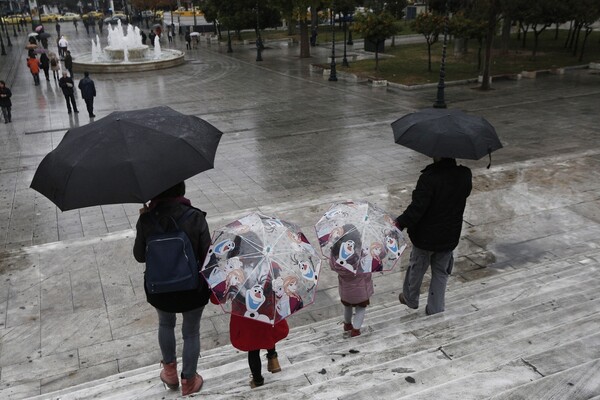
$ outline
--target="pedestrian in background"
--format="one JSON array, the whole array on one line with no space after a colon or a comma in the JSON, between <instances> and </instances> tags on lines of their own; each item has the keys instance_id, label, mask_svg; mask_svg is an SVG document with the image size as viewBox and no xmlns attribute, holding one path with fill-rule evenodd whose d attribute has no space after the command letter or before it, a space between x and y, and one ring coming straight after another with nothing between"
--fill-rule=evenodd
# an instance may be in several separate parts
<instances>
[{"instance_id":1,"label":"pedestrian in background","mask_svg":"<svg viewBox=\"0 0 600 400\"><path fill-rule=\"evenodd\" d=\"M50 61L46 53L44 51L40 56L40 64L45 76L46 80L49 81L49 77Z\"/></svg>"},{"instance_id":2,"label":"pedestrian in background","mask_svg":"<svg viewBox=\"0 0 600 400\"><path fill-rule=\"evenodd\" d=\"M55 27L57 33L57 37L60 37L61 35L61 26L59 22L57 20Z\"/></svg>"},{"instance_id":3,"label":"pedestrian in background","mask_svg":"<svg viewBox=\"0 0 600 400\"><path fill-rule=\"evenodd\" d=\"M63 36L62 35L58 42L59 57L63 60L65 56L67 51L68 46L68 42L66 38Z\"/></svg>"},{"instance_id":4,"label":"pedestrian in background","mask_svg":"<svg viewBox=\"0 0 600 400\"><path fill-rule=\"evenodd\" d=\"M93 106L94 98L96 95L96 91L94 82L89 76L89 72L85 71L84 74L84 78L79 81L78 88L80 89L83 100L84 99L89 116L91 118L95 117L93 110Z\"/></svg>"},{"instance_id":5,"label":"pedestrian in background","mask_svg":"<svg viewBox=\"0 0 600 400\"><path fill-rule=\"evenodd\" d=\"M181 312L183 319L182 329L183 345L181 380L182 395L186 396L200 391L204 380L197 372L197 366L200 353L200 323L203 310L209 299L210 291L205 279L198 279L197 289L160 293L150 293L144 283L147 301L156 309L158 316L158 341L162 356L160 379L172 390L179 388L179 377L177 369L176 339L174 332L177 314ZM185 196L185 183L181 182L153 198L149 205L140 209L140 216L136 225L136 235L133 251L135 259L141 263L146 262L146 248L149 237L157 233L157 223L163 230L168 228L169 221L178 220L186 213L192 213L177 225L183 230L190 240L196 259L200 261L200 265L207 255L211 240L209 228L205 218L205 213L191 205L190 201ZM166 264L165 268L172 267Z\"/></svg>"},{"instance_id":6,"label":"pedestrian in background","mask_svg":"<svg viewBox=\"0 0 600 400\"><path fill-rule=\"evenodd\" d=\"M191 36L189 31L188 31L185 33L186 49L190 50L191 48Z\"/></svg>"},{"instance_id":7,"label":"pedestrian in background","mask_svg":"<svg viewBox=\"0 0 600 400\"><path fill-rule=\"evenodd\" d=\"M457 165L455 158L433 158L434 162L422 171L412 195L412 202L396 220L400 230L407 228L413 246L401 293L399 295L399 301L410 308L417 309L419 305L420 289L425 272L431 267L431 278L425 312L429 315L444 312L446 284L454 264L453 251L459 242L463 221L463 215L467 200L472 188L472 173L468 167Z\"/></svg>"},{"instance_id":8,"label":"pedestrian in background","mask_svg":"<svg viewBox=\"0 0 600 400\"><path fill-rule=\"evenodd\" d=\"M61 88L66 101L68 112L70 115L72 112L71 105L75 113L79 113L74 95L74 83L72 78L68 77L67 72L63 70L63 76L59 80L59 85Z\"/></svg>"},{"instance_id":9,"label":"pedestrian in background","mask_svg":"<svg viewBox=\"0 0 600 400\"><path fill-rule=\"evenodd\" d=\"M73 22L76 32L77 34L78 32L78 23L77 19L74 19Z\"/></svg>"},{"instance_id":10,"label":"pedestrian in background","mask_svg":"<svg viewBox=\"0 0 600 400\"><path fill-rule=\"evenodd\" d=\"M12 118L11 113L11 106L12 108L11 98L12 94L10 89L6 86L5 81L0 80L0 106L4 120L5 124L10 123Z\"/></svg>"},{"instance_id":11,"label":"pedestrian in background","mask_svg":"<svg viewBox=\"0 0 600 400\"><path fill-rule=\"evenodd\" d=\"M40 65L39 61L36 57L35 55L31 55L27 60L27 64L33 77L34 81L34 85L37 86L40 84L39 75L40 69Z\"/></svg>"},{"instance_id":12,"label":"pedestrian in background","mask_svg":"<svg viewBox=\"0 0 600 400\"><path fill-rule=\"evenodd\" d=\"M67 50L64 58L64 62L65 68L69 71L69 75L72 79L74 77L73 72L73 60L70 51Z\"/></svg>"},{"instance_id":13,"label":"pedestrian in background","mask_svg":"<svg viewBox=\"0 0 600 400\"><path fill-rule=\"evenodd\" d=\"M59 60L57 56L54 52L50 52L48 55L50 62L50 68L52 71L54 80L60 79L59 78L59 74L60 64Z\"/></svg>"}]
</instances>

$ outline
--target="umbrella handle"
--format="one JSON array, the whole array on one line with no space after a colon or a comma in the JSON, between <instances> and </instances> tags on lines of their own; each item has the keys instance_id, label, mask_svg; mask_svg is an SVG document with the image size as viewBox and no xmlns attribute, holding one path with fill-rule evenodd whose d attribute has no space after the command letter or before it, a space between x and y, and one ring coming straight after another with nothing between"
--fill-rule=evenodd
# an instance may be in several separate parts
<instances>
[{"instance_id":1,"label":"umbrella handle","mask_svg":"<svg viewBox=\"0 0 600 400\"><path fill-rule=\"evenodd\" d=\"M490 169L491 165L491 148L488 148L489 164L488 162L487 169Z\"/></svg>"},{"instance_id":2,"label":"umbrella handle","mask_svg":"<svg viewBox=\"0 0 600 400\"><path fill-rule=\"evenodd\" d=\"M149 210L148 206L144 203L143 202L143 207L139 209L139 214L141 215L149 211Z\"/></svg>"}]
</instances>

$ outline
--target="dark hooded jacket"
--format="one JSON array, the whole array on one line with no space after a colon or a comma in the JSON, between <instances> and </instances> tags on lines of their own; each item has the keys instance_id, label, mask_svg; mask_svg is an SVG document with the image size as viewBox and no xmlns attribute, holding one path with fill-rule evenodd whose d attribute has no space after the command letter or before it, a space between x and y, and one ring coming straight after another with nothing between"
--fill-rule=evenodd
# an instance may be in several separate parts
<instances>
[{"instance_id":1,"label":"dark hooded jacket","mask_svg":"<svg viewBox=\"0 0 600 400\"><path fill-rule=\"evenodd\" d=\"M170 216L176 220L184 214L191 206L179 202L174 199L166 199L153 208L139 217L136 227L137 233L133 250L134 257L139 262L146 262L146 241L148 237L155 233L155 226L149 214L153 213L157 220L159 220L163 229L167 228L168 219L162 216ZM199 288L192 290L168 293L150 294L146 291L147 301L154 307L163 311L179 313L189 311L206 305L210 296L210 290L205 280L200 276ZM209 228L205 218L205 213L195 208L196 212L187 218L179 227L187 233L200 266L202 265L211 243Z\"/></svg>"},{"instance_id":2,"label":"dark hooded jacket","mask_svg":"<svg viewBox=\"0 0 600 400\"><path fill-rule=\"evenodd\" d=\"M427 166L422 172L412 195L412 201L403 214L398 217L397 221L401 229L407 228L409 236L414 246L422 250L435 251L452 251L458 244L462 227L463 215L467 198L470 194L472 187L472 175L470 169L464 166L458 166L455 159L446 158Z\"/></svg>"}]
</instances>

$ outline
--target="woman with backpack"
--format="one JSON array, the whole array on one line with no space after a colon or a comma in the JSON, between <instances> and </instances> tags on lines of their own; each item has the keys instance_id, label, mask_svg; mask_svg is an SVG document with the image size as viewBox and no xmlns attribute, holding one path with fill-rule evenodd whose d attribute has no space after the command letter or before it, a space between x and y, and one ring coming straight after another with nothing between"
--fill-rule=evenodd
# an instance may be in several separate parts
<instances>
[{"instance_id":1,"label":"woman with backpack","mask_svg":"<svg viewBox=\"0 0 600 400\"><path fill-rule=\"evenodd\" d=\"M60 78L59 74L60 66L58 58L56 54L52 52L51 51L48 55L48 56L50 63L50 69L52 70L53 74L53 78L56 80Z\"/></svg>"},{"instance_id":2,"label":"woman with backpack","mask_svg":"<svg viewBox=\"0 0 600 400\"><path fill-rule=\"evenodd\" d=\"M200 350L200 321L204 307L208 303L210 292L205 280L197 275L197 269L192 289L170 291L168 285L160 281L155 270L157 264L164 267L163 273L173 269L174 265L162 265L150 250L153 239L158 234L167 235L173 231L183 231L192 247L195 260L204 260L210 246L211 238L204 212L191 206L190 201L185 196L185 183L181 182L153 198L149 204L140 209L140 216L136 226L136 236L133 251L135 259L141 263L146 262L146 269L144 277L144 285L147 301L157 310L159 326L158 333L159 345L162 355L160 379L172 390L179 388L179 377L177 369L175 330L177 313L181 313L183 317L182 331L183 337L183 345L181 379L182 397L200 391L204 380L196 371ZM170 259L178 254L161 254L161 259ZM170 248L164 251L177 251Z\"/></svg>"}]
</instances>

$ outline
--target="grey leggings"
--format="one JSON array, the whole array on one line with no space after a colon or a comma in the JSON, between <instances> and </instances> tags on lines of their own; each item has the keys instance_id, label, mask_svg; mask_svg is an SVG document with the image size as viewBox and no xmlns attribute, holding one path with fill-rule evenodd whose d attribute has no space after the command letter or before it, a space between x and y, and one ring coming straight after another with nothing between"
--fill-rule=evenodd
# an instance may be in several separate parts
<instances>
[{"instance_id":1,"label":"grey leggings","mask_svg":"<svg viewBox=\"0 0 600 400\"><path fill-rule=\"evenodd\" d=\"M196 374L197 365L200 352L200 322L204 306L190 311L182 313L183 317L182 330L183 343L182 360L182 377L188 379L192 377ZM176 360L176 341L175 337L176 313L166 312L156 309L159 319L158 340L164 363L168 364Z\"/></svg>"}]
</instances>

